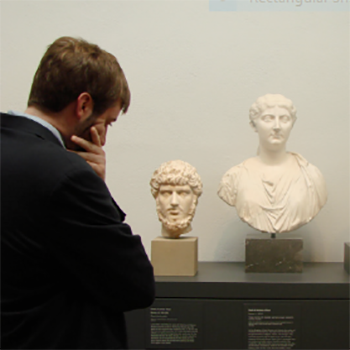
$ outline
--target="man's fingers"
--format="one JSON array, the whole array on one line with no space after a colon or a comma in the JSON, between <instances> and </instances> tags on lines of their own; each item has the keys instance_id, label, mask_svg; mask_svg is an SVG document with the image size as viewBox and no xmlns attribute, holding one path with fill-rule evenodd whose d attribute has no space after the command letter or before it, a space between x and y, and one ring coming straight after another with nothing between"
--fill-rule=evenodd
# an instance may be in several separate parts
<instances>
[{"instance_id":1,"label":"man's fingers","mask_svg":"<svg viewBox=\"0 0 350 350\"><path fill-rule=\"evenodd\" d=\"M88 152L92 152L97 154L101 154L103 151L100 145L95 144L86 140L75 135L74 134L71 138L71 140L79 146L84 149ZM98 134L97 137L99 138ZM101 141L96 141L99 142Z\"/></svg>"},{"instance_id":2,"label":"man's fingers","mask_svg":"<svg viewBox=\"0 0 350 350\"><path fill-rule=\"evenodd\" d=\"M92 140L94 144L100 147L101 145L101 139L99 134L96 128L95 127L91 127L90 132L92 139Z\"/></svg>"},{"instance_id":3,"label":"man's fingers","mask_svg":"<svg viewBox=\"0 0 350 350\"><path fill-rule=\"evenodd\" d=\"M90 150L92 145L91 143L86 140L75 135L74 134L71 138L72 141L82 148L86 150Z\"/></svg>"},{"instance_id":4,"label":"man's fingers","mask_svg":"<svg viewBox=\"0 0 350 350\"><path fill-rule=\"evenodd\" d=\"M92 153L76 151L70 151L78 155L87 161L89 161L97 163L102 163L104 159L102 156L102 155Z\"/></svg>"},{"instance_id":5,"label":"man's fingers","mask_svg":"<svg viewBox=\"0 0 350 350\"><path fill-rule=\"evenodd\" d=\"M75 153L85 160L93 169L99 177L105 180L105 172L106 162L105 153L101 145L101 139L96 128L92 127L90 130L91 138L91 142L75 135L71 137L72 142L78 145L82 149L86 151L79 151L69 150L74 153Z\"/></svg>"},{"instance_id":6,"label":"man's fingers","mask_svg":"<svg viewBox=\"0 0 350 350\"><path fill-rule=\"evenodd\" d=\"M87 161L90 160L91 160L91 158L90 153L84 152L82 152L70 150L70 152L74 153L78 155L83 158L83 159Z\"/></svg>"}]
</instances>

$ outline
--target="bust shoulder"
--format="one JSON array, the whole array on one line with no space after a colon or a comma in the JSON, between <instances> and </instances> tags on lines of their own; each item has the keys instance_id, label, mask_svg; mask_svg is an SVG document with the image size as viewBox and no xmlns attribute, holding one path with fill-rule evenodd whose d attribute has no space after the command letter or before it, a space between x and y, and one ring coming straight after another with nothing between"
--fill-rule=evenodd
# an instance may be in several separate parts
<instances>
[{"instance_id":1,"label":"bust shoulder","mask_svg":"<svg viewBox=\"0 0 350 350\"><path fill-rule=\"evenodd\" d=\"M307 161L304 157L297 153L292 153L299 165L306 181L309 189L310 194L313 193L318 202L320 207L321 207L326 203L327 199L327 192L326 183L324 177L319 169L314 165Z\"/></svg>"},{"instance_id":2,"label":"bust shoulder","mask_svg":"<svg viewBox=\"0 0 350 350\"><path fill-rule=\"evenodd\" d=\"M250 158L243 162L229 169L223 176L219 185L218 194L219 197L228 204L232 206L235 206L237 194L237 189L240 177L246 166L246 162L250 163Z\"/></svg>"}]
</instances>

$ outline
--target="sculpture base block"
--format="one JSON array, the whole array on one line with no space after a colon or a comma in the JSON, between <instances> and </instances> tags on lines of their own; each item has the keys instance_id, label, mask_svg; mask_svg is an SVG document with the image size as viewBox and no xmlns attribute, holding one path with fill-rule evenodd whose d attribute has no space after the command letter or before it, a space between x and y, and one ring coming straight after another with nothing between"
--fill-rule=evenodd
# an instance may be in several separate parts
<instances>
[{"instance_id":1,"label":"sculpture base block","mask_svg":"<svg viewBox=\"0 0 350 350\"><path fill-rule=\"evenodd\" d=\"M154 270L154 276L195 276L198 270L198 237L180 237L176 239L162 237L158 237L151 241L151 260Z\"/></svg>"},{"instance_id":2,"label":"sculpture base block","mask_svg":"<svg viewBox=\"0 0 350 350\"><path fill-rule=\"evenodd\" d=\"M344 245L344 267L348 274L350 274L350 242L346 242Z\"/></svg>"},{"instance_id":3,"label":"sculpture base block","mask_svg":"<svg viewBox=\"0 0 350 350\"><path fill-rule=\"evenodd\" d=\"M302 272L303 268L302 258L303 240L298 238L270 238L266 239L262 238L247 238L245 243L246 251L245 250L246 255L245 272L272 273L298 273Z\"/></svg>"}]
</instances>

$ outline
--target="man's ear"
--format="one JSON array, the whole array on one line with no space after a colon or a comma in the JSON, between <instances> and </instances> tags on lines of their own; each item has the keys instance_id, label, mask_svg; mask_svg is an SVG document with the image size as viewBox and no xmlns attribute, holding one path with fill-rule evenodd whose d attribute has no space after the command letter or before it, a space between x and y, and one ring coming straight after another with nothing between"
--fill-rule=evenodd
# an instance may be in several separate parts
<instances>
[{"instance_id":1,"label":"man's ear","mask_svg":"<svg viewBox=\"0 0 350 350\"><path fill-rule=\"evenodd\" d=\"M252 119L249 123L251 127L252 127L255 132L257 132L257 129L255 124L253 120Z\"/></svg>"},{"instance_id":2,"label":"man's ear","mask_svg":"<svg viewBox=\"0 0 350 350\"><path fill-rule=\"evenodd\" d=\"M76 116L77 116L79 120L83 120L90 116L92 114L93 110L93 104L94 106L93 100L90 94L86 92L82 92L78 97L76 101Z\"/></svg>"}]
</instances>

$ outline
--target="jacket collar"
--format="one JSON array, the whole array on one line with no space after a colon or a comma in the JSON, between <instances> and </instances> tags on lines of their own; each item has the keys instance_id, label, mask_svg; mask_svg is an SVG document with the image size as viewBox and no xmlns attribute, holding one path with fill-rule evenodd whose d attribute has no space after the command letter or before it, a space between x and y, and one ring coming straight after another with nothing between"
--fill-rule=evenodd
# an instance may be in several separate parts
<instances>
[{"instance_id":1,"label":"jacket collar","mask_svg":"<svg viewBox=\"0 0 350 350\"><path fill-rule=\"evenodd\" d=\"M55 143L62 147L62 145L55 135L49 130L43 126L36 122L27 118L19 116L13 116L5 113L1 113L0 118L0 124L2 129L5 128L20 130L21 132L34 134L38 137Z\"/></svg>"}]
</instances>

